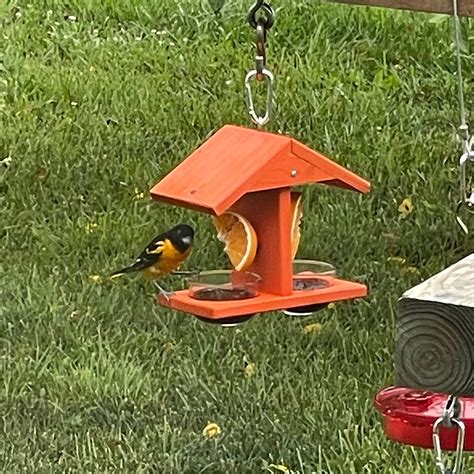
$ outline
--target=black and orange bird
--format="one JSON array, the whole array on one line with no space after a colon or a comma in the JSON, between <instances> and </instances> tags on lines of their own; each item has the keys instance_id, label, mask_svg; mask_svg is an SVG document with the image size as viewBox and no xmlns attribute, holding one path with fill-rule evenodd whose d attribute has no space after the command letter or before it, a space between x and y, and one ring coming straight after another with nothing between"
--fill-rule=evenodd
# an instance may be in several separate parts
<instances>
[{"instance_id":1,"label":"black and orange bird","mask_svg":"<svg viewBox=\"0 0 474 474\"><path fill-rule=\"evenodd\" d=\"M183 261L188 257L191 252L194 236L194 232L193 228L185 224L179 224L171 229L158 235L149 243L132 264L113 273L110 278L115 278L127 273L138 272L142 272L146 278L152 280L161 293L168 297L170 293L161 287L156 280L176 270Z\"/></svg>"}]
</instances>

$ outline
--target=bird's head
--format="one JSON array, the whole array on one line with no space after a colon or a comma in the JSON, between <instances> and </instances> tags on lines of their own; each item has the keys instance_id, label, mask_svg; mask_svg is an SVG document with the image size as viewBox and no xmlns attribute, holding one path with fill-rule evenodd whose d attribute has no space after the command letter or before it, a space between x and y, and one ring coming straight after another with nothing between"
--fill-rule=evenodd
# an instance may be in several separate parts
<instances>
[{"instance_id":1,"label":"bird's head","mask_svg":"<svg viewBox=\"0 0 474 474\"><path fill-rule=\"evenodd\" d=\"M171 239L176 247L182 252L186 251L192 244L194 236L194 231L192 227L188 225L184 224L179 224L169 231Z\"/></svg>"}]
</instances>

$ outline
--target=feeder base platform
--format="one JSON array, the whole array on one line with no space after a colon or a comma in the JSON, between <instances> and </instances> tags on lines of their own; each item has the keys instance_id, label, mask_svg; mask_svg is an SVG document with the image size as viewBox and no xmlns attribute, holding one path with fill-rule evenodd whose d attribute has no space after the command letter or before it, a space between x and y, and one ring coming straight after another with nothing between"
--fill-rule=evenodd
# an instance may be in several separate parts
<instances>
[{"instance_id":1,"label":"feeder base platform","mask_svg":"<svg viewBox=\"0 0 474 474\"><path fill-rule=\"evenodd\" d=\"M335 279L333 284L329 287L306 291L294 291L291 295L282 296L262 292L257 296L248 299L223 301L197 300L189 296L189 291L185 290L174 293L168 300L162 295L157 295L158 302L163 306L176 310L211 319L219 319L239 315L251 314L286 309L353 299L367 296L367 287L362 284L339 279Z\"/></svg>"}]
</instances>

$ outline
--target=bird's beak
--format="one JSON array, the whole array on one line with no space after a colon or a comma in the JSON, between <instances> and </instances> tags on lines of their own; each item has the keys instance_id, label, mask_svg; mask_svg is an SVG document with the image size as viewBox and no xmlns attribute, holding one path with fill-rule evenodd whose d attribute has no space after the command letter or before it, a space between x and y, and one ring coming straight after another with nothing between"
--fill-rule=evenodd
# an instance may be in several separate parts
<instances>
[{"instance_id":1,"label":"bird's beak","mask_svg":"<svg viewBox=\"0 0 474 474\"><path fill-rule=\"evenodd\" d=\"M190 236L186 236L182 238L182 242L186 244L187 245L191 245L192 241L192 237Z\"/></svg>"}]
</instances>

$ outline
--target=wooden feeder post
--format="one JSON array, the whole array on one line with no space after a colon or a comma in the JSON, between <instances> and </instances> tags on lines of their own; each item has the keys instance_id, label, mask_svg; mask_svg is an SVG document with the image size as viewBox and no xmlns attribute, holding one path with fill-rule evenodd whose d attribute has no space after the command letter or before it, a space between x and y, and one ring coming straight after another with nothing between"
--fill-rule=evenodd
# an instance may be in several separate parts
<instances>
[{"instance_id":1,"label":"wooden feeder post","mask_svg":"<svg viewBox=\"0 0 474 474\"><path fill-rule=\"evenodd\" d=\"M153 199L185 207L218 216L233 209L249 220L257 233L258 247L256 257L249 271L257 273L262 279L258 295L252 298L240 300L214 301L193 299L187 290L177 292L168 299L159 296L160 304L208 319L217 320L237 316L351 299L365 296L368 292L365 285L336 278L331 286L307 291L294 291L291 246L291 229L293 214L291 201L292 187L312 183L322 183L364 193L369 191L370 183L338 164L289 137L226 124L171 172L152 188L151 195Z\"/></svg>"},{"instance_id":2,"label":"wooden feeder post","mask_svg":"<svg viewBox=\"0 0 474 474\"><path fill-rule=\"evenodd\" d=\"M246 195L234 205L231 209L243 215L250 221L258 236L258 240L262 242L256 257L249 271L254 272L262 278L261 290L278 295L291 295L293 290L291 246L291 224L292 220L291 203L291 191L289 187L280 189L256 192Z\"/></svg>"},{"instance_id":3,"label":"wooden feeder post","mask_svg":"<svg viewBox=\"0 0 474 474\"><path fill-rule=\"evenodd\" d=\"M396 354L396 384L400 386L449 394L457 396L474 397L474 253L406 292L401 299L399 305L398 336Z\"/></svg>"}]
</instances>

